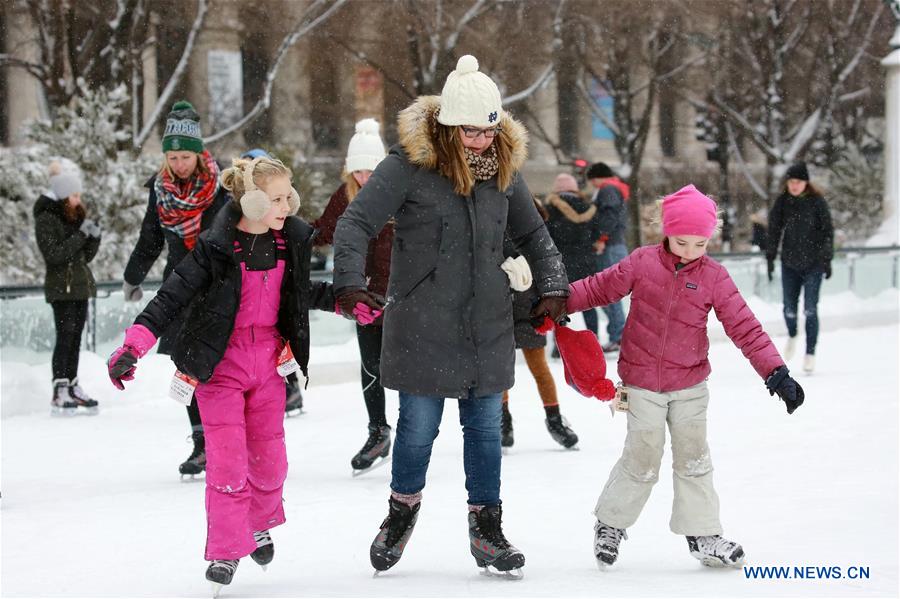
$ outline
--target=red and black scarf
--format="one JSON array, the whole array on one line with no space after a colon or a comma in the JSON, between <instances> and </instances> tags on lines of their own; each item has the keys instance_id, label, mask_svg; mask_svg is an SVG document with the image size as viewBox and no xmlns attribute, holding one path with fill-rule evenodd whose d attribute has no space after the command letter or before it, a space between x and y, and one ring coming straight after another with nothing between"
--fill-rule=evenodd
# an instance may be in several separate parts
<instances>
[{"instance_id":1,"label":"red and black scarf","mask_svg":"<svg viewBox=\"0 0 900 599\"><path fill-rule=\"evenodd\" d=\"M160 222L162 227L175 233L184 240L185 245L190 251L194 247L200 231L202 214L214 199L219 187L219 167L208 151L204 150L198 158L204 161L208 172L199 171L188 180L174 180L165 168L156 178L154 185Z\"/></svg>"}]
</instances>

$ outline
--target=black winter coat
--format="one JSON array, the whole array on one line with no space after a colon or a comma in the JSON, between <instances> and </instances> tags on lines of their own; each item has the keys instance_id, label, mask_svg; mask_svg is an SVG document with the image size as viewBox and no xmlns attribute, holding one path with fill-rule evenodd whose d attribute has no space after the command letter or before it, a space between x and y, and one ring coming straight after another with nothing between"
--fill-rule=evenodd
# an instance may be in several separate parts
<instances>
[{"instance_id":1,"label":"black winter coat","mask_svg":"<svg viewBox=\"0 0 900 599\"><path fill-rule=\"evenodd\" d=\"M225 353L240 304L242 272L234 253L235 230L242 213L235 203L231 203L218 213L210 229L200 235L196 247L175 269L135 322L146 327L158 337L176 316L183 313L187 316L173 344L172 359L180 370L205 383ZM291 216L286 219L283 231L288 253L282 288L277 327L283 338L290 342L295 357L306 378L309 356L309 309L314 308L334 313L335 299L330 284L322 282L311 283L309 278L313 228L298 217Z\"/></svg>"},{"instance_id":2,"label":"black winter coat","mask_svg":"<svg viewBox=\"0 0 900 599\"><path fill-rule=\"evenodd\" d=\"M162 228L157 207L157 201L154 185L156 174L144 184L149 190L147 209L142 224L139 238L126 266L123 279L131 285L140 285L144 280L149 270L158 258L164 246L168 248L165 267L163 273L163 280L167 279L174 269L190 251L186 246L183 239L172 231ZM231 196L225 188L220 187L214 199L201 216L201 232L207 230L212 223L218 211L230 201ZM162 354L170 354L175 336L181 328L181 320L177 318L161 337L158 351Z\"/></svg>"},{"instance_id":3,"label":"black winter coat","mask_svg":"<svg viewBox=\"0 0 900 599\"><path fill-rule=\"evenodd\" d=\"M549 232L561 254L567 275L572 282L597 273L597 260L593 245L601 235L599 212L591 202L582 200L578 195L566 192L558 195L554 194L549 197L547 207L549 218L547 225Z\"/></svg>"},{"instance_id":4,"label":"black winter coat","mask_svg":"<svg viewBox=\"0 0 900 599\"><path fill-rule=\"evenodd\" d=\"M768 219L768 229L766 254L768 259L774 261L781 245L782 262L786 267L801 271L823 272L833 257L833 227L829 209L823 197L807 194L797 197L784 193L775 200Z\"/></svg>"},{"instance_id":5,"label":"black winter coat","mask_svg":"<svg viewBox=\"0 0 900 599\"><path fill-rule=\"evenodd\" d=\"M495 178L477 183L468 198L455 193L452 181L439 173L430 130L440 100L434 96L421 98L399 115L400 145L393 147L340 219L335 232L335 291L366 288L365 267L369 241L393 215L396 222L383 335L381 373L383 386L411 394L444 397L477 397L501 392L513 387L515 354L511 296L508 277L502 269L504 231L530 263L535 285L540 293L568 290L564 267L523 178L517 173L509 187L500 192ZM506 114L499 123L511 140L511 169L516 172L525 159L525 128Z\"/></svg>"},{"instance_id":6,"label":"black winter coat","mask_svg":"<svg viewBox=\"0 0 900 599\"><path fill-rule=\"evenodd\" d=\"M91 271L88 265L97 254L101 238L88 236L79 230L83 221L69 222L65 219L63 202L43 195L36 202L34 208L36 242L46 264L46 274L44 287L46 302L86 300L96 296L96 285Z\"/></svg>"}]
</instances>

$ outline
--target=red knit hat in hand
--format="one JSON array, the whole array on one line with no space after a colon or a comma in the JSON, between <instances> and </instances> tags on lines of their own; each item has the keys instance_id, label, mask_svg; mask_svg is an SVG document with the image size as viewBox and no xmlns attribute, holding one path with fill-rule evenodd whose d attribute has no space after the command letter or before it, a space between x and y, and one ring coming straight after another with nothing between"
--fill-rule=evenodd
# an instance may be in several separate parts
<instances>
[{"instance_id":1,"label":"red knit hat in hand","mask_svg":"<svg viewBox=\"0 0 900 599\"><path fill-rule=\"evenodd\" d=\"M599 400L606 401L611 400L615 394L614 384L606 376L606 362L599 342L595 334L586 330L576 331L564 326L555 327L557 345L564 367L565 381L585 397L595 397Z\"/></svg>"}]
</instances>

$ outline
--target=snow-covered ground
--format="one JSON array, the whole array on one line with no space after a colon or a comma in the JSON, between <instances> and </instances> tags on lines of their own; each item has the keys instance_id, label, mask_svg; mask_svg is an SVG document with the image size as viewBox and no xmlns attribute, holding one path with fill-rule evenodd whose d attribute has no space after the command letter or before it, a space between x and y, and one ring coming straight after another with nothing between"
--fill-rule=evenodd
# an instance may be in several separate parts
<instances>
[{"instance_id":1,"label":"snow-covered ground","mask_svg":"<svg viewBox=\"0 0 900 599\"><path fill-rule=\"evenodd\" d=\"M800 375L800 356L790 364L807 393L806 403L792 416L772 397L735 347L725 341L712 343L710 442L726 535L742 543L752 566L829 566L869 568L869 579L749 580L741 570L715 571L703 568L688 554L685 541L667 530L672 494L670 459L667 453L659 482L612 570L597 571L591 549L594 502L621 450L626 420L561 384L561 364L553 362L563 412L581 438L579 451L563 451L547 435L537 390L524 365L519 365L511 402L517 443L503 461L504 529L527 558L524 580L512 582L480 577L468 552L460 433L455 402L447 401L443 430L435 445L421 516L402 561L388 573L374 580L367 550L387 509L389 466L352 479L348 460L364 441L366 418L353 365L346 361L355 344L315 349L305 415L286 421L290 474L284 491L288 524L274 530L277 557L267 572L245 559L223 597L353 596L556 597L581 596L849 597L898 595L898 325L895 317L846 327L830 318L820 339L817 373ZM140 363L137 379L121 394L106 382L103 359L85 352L80 370L86 387L101 401L102 413L96 418L53 419L43 411L2 418L2 596L154 597L208 597L203 550L205 534L203 482L179 483L176 466L189 452L184 409L164 395L173 368L167 358L153 354ZM49 365L19 368L4 354L2 393L5 406L13 393L46 405ZM779 311L775 307L753 305L764 321ZM821 307L826 315L847 307L829 299ZM396 394L388 392L390 420L396 416ZM848 313L862 319L868 307L858 303ZM771 329L781 347L783 325Z\"/></svg>"}]
</instances>

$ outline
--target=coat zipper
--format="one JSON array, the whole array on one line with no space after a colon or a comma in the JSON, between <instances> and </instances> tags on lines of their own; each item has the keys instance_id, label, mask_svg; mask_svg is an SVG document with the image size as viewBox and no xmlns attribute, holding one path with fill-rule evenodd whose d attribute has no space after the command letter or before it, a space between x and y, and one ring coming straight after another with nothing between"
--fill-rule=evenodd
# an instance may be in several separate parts
<instances>
[{"instance_id":1,"label":"coat zipper","mask_svg":"<svg viewBox=\"0 0 900 599\"><path fill-rule=\"evenodd\" d=\"M66 294L69 294L71 291L71 277L72 273L71 268L71 264L70 262L67 266L66 277Z\"/></svg>"},{"instance_id":2,"label":"coat zipper","mask_svg":"<svg viewBox=\"0 0 900 599\"><path fill-rule=\"evenodd\" d=\"M670 314L678 276L679 272L676 266L666 311L665 321L660 354L658 360L658 378L657 389L662 390L662 362L670 321Z\"/></svg>"}]
</instances>

